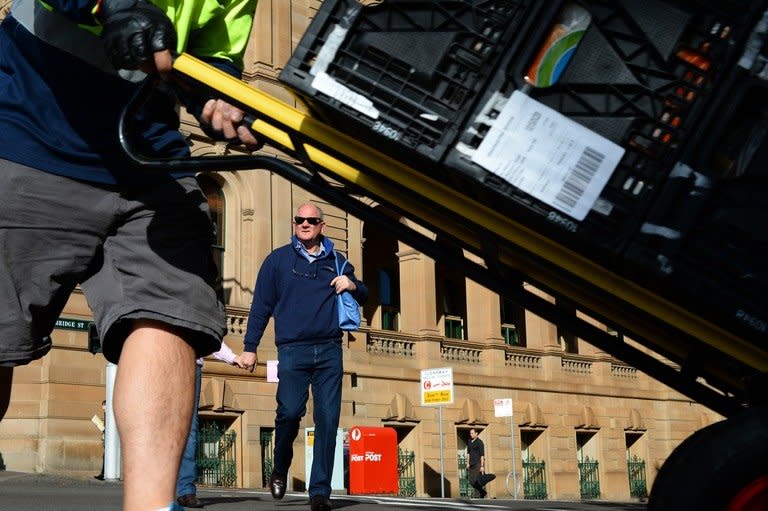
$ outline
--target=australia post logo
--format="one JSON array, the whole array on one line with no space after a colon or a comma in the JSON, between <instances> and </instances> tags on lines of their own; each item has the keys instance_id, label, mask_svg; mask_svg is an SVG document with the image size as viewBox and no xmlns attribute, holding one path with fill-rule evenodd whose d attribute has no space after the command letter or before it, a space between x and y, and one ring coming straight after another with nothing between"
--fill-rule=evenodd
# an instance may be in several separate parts
<instances>
[{"instance_id":1,"label":"australia post logo","mask_svg":"<svg viewBox=\"0 0 768 511\"><path fill-rule=\"evenodd\" d=\"M376 447L368 445L369 450L365 450L364 453L358 452L350 452L350 462L381 462L382 460L383 454L374 450L370 450L371 447L375 448ZM358 445L363 448L362 444L357 444L357 443L361 441L364 433L358 428L353 428L350 432L350 439ZM364 449L357 449L352 446L351 450L354 451L358 450L362 451Z\"/></svg>"},{"instance_id":2,"label":"australia post logo","mask_svg":"<svg viewBox=\"0 0 768 511\"><path fill-rule=\"evenodd\" d=\"M372 451L366 451L364 455L362 454L351 454L351 462L361 462L365 461L376 462L380 462L382 459L382 453L376 453Z\"/></svg>"}]
</instances>

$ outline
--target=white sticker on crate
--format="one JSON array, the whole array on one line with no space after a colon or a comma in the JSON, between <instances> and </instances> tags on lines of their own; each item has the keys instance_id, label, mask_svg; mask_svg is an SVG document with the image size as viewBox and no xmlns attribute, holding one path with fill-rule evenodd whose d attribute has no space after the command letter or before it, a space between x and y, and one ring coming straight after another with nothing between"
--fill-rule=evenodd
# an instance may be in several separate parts
<instances>
[{"instance_id":1,"label":"white sticker on crate","mask_svg":"<svg viewBox=\"0 0 768 511\"><path fill-rule=\"evenodd\" d=\"M321 72L316 75L311 84L314 89L327 95L335 99L341 103L373 119L378 119L379 112L371 101L367 98L353 91L330 76L326 72Z\"/></svg>"},{"instance_id":2,"label":"white sticker on crate","mask_svg":"<svg viewBox=\"0 0 768 511\"><path fill-rule=\"evenodd\" d=\"M507 102L472 158L474 162L504 179L524 192L580 221L584 219L594 203L624 154L623 148L521 92L515 91Z\"/></svg>"},{"instance_id":3,"label":"white sticker on crate","mask_svg":"<svg viewBox=\"0 0 768 511\"><path fill-rule=\"evenodd\" d=\"M336 25L332 30L328 36L326 43L322 46L317 55L315 62L310 70L310 74L315 75L325 72L330 64L335 58L337 52L347 35L348 29L340 26Z\"/></svg>"}]
</instances>

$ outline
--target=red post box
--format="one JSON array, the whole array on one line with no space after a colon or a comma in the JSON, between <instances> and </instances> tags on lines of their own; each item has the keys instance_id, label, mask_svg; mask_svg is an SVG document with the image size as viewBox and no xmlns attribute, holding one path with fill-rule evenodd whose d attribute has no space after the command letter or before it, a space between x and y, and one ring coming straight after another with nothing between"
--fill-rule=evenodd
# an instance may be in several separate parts
<instances>
[{"instance_id":1,"label":"red post box","mask_svg":"<svg viewBox=\"0 0 768 511\"><path fill-rule=\"evenodd\" d=\"M397 434L393 428L383 427L369 427L355 426L350 429L349 436L349 487L350 494L398 494L398 465Z\"/></svg>"}]
</instances>

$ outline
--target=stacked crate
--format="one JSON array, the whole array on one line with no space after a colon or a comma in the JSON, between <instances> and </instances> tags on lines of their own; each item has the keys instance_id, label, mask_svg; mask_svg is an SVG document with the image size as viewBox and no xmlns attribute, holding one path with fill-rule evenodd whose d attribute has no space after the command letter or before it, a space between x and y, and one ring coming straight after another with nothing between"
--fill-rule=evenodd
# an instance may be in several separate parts
<instances>
[{"instance_id":1,"label":"stacked crate","mask_svg":"<svg viewBox=\"0 0 768 511\"><path fill-rule=\"evenodd\" d=\"M356 0L325 0L280 76L280 80L299 92L318 116L342 130L366 137L366 142L410 161L439 162L454 140L504 55L510 47L519 44L519 34L525 32L542 8L535 0L390 0L365 7Z\"/></svg>"},{"instance_id":2,"label":"stacked crate","mask_svg":"<svg viewBox=\"0 0 768 511\"><path fill-rule=\"evenodd\" d=\"M521 0L386 0L366 6L354 0L326 0L279 78L306 101L314 113L334 126L452 186L566 246L669 297L752 338L768 339L768 301L757 296L767 287L768 259L764 231L754 228L766 212L765 151L766 87L754 68L766 59L759 22L768 2L745 0L585 0L540 2ZM727 287L728 306L711 297L718 287ZM732 201L745 201L756 206L736 214ZM738 124L738 134L725 128Z\"/></svg>"}]
</instances>

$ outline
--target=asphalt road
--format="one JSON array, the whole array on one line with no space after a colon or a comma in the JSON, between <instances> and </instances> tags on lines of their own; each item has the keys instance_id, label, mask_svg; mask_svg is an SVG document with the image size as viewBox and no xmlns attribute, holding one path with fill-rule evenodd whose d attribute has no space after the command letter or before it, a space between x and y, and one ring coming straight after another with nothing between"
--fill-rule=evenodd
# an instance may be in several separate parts
<instances>
[{"instance_id":1,"label":"asphalt road","mask_svg":"<svg viewBox=\"0 0 768 511\"><path fill-rule=\"evenodd\" d=\"M0 511L121 511L122 483L89 479L79 479L47 475L0 471ZM645 511L646 505L639 503L621 503L598 501L583 502L507 500L495 499L471 499L408 498L335 495L331 497L335 509L347 511L399 511L404 510L425 511L503 511L507 510L546 511ZM266 490L198 488L198 496L206 505L204 509L210 511L309 511L308 499L305 493L287 493L282 501L274 501Z\"/></svg>"}]
</instances>

